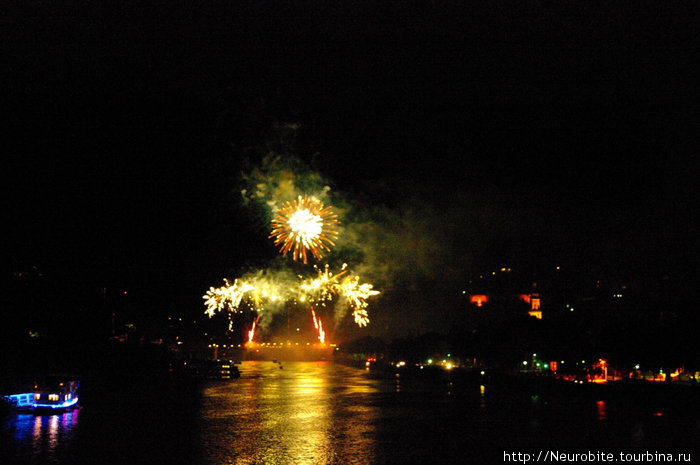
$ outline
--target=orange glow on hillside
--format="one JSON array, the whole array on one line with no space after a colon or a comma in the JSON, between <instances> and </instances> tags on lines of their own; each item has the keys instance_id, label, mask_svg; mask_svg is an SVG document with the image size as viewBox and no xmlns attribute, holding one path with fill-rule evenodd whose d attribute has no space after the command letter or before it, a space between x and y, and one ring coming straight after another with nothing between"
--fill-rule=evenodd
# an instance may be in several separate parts
<instances>
[{"instance_id":1,"label":"orange glow on hillside","mask_svg":"<svg viewBox=\"0 0 700 465\"><path fill-rule=\"evenodd\" d=\"M539 310L541 304L538 292L533 294L520 294L518 297L520 300L530 305L531 310Z\"/></svg>"},{"instance_id":2,"label":"orange glow on hillside","mask_svg":"<svg viewBox=\"0 0 700 465\"><path fill-rule=\"evenodd\" d=\"M487 303L489 299L487 295L480 294L470 295L470 303L476 305L477 307L481 307L486 303Z\"/></svg>"}]
</instances>

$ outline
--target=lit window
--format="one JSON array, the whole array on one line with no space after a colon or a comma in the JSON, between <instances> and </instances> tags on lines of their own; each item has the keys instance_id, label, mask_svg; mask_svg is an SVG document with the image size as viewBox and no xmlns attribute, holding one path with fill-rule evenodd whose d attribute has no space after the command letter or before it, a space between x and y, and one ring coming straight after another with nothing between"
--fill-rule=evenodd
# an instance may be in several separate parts
<instances>
[{"instance_id":1,"label":"lit window","mask_svg":"<svg viewBox=\"0 0 700 465\"><path fill-rule=\"evenodd\" d=\"M35 400L39 400L40 399L40 395L41 394L38 393L34 394L34 398Z\"/></svg>"},{"instance_id":2,"label":"lit window","mask_svg":"<svg viewBox=\"0 0 700 465\"><path fill-rule=\"evenodd\" d=\"M59 395L57 394L49 394L48 397L49 401L58 401L59 397Z\"/></svg>"}]
</instances>

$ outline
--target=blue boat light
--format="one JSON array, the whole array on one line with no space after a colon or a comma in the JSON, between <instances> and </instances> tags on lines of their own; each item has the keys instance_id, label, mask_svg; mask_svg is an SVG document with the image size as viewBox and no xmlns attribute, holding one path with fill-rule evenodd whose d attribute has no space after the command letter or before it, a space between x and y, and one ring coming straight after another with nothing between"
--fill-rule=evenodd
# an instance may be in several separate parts
<instances>
[{"instance_id":1,"label":"blue boat light","mask_svg":"<svg viewBox=\"0 0 700 465\"><path fill-rule=\"evenodd\" d=\"M78 403L78 397L76 397L72 399L64 402L60 404L44 404L34 403L33 406L35 408L50 408L52 409L67 408L74 405Z\"/></svg>"}]
</instances>

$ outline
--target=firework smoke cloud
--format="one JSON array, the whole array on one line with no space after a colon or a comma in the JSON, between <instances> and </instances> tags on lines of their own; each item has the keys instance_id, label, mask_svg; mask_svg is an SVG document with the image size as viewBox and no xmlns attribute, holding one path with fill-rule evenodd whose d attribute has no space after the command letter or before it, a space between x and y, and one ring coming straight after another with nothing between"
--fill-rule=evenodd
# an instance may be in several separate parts
<instances>
[{"instance_id":1,"label":"firework smoke cloud","mask_svg":"<svg viewBox=\"0 0 700 465\"><path fill-rule=\"evenodd\" d=\"M224 279L223 285L217 288L211 287L203 297L208 317L224 310L229 315L247 310L257 315L248 334L251 343L257 325L267 315L274 315L287 305L308 306L321 342L325 342L321 309L331 313L337 324L351 311L355 323L362 328L370 322L367 299L379 294L372 284L361 282L361 277L352 273L346 262L334 272L328 262L318 267L322 258L339 262L342 258L332 250L343 233L341 216L345 208L334 207L329 185L321 175L308 169L301 161L293 157L271 154L263 158L260 165L242 176L244 187L241 192L244 203L261 211L268 226L272 246L277 246L281 255L295 262L304 262L305 272L295 275L292 270L299 269L287 261L264 270L253 270L234 280ZM310 265L310 258L317 262Z\"/></svg>"}]
</instances>

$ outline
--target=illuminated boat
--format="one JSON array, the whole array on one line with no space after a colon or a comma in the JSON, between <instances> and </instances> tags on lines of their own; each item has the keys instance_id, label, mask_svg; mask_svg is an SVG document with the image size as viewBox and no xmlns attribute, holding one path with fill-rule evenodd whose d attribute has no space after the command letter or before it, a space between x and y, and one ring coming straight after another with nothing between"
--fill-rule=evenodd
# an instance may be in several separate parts
<instances>
[{"instance_id":1,"label":"illuminated boat","mask_svg":"<svg viewBox=\"0 0 700 465\"><path fill-rule=\"evenodd\" d=\"M10 411L16 411L18 412L31 410L33 405L34 399L34 392L27 392L25 393L6 395L2 397L3 405L5 407Z\"/></svg>"},{"instance_id":2,"label":"illuminated boat","mask_svg":"<svg viewBox=\"0 0 700 465\"><path fill-rule=\"evenodd\" d=\"M78 389L80 384L78 380L59 376L48 376L41 382L35 382L31 410L36 413L57 413L73 409L78 407Z\"/></svg>"},{"instance_id":3,"label":"illuminated boat","mask_svg":"<svg viewBox=\"0 0 700 465\"><path fill-rule=\"evenodd\" d=\"M208 361L205 367L205 377L208 379L235 379L240 377L240 372L232 360L217 360L215 361Z\"/></svg>"},{"instance_id":4,"label":"illuminated boat","mask_svg":"<svg viewBox=\"0 0 700 465\"><path fill-rule=\"evenodd\" d=\"M241 362L230 360L210 360L194 359L185 362L180 368L179 373L189 378L203 380L207 379L211 380L215 379L228 380L239 378L241 376L238 367L234 365Z\"/></svg>"}]
</instances>

